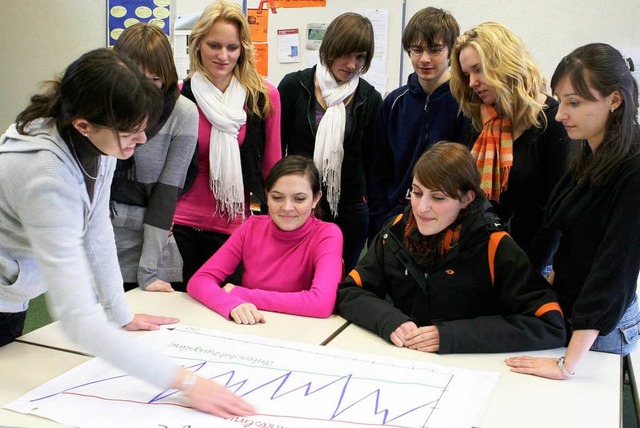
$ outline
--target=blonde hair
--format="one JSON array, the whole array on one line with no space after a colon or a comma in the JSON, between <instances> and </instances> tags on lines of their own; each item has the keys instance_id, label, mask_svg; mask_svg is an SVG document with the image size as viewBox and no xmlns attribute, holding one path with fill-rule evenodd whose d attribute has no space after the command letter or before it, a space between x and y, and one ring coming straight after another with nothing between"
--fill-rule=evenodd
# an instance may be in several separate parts
<instances>
[{"instance_id":1,"label":"blonde hair","mask_svg":"<svg viewBox=\"0 0 640 428\"><path fill-rule=\"evenodd\" d=\"M459 103L461 111L472 119L474 125L478 130L482 128L480 113L481 100L469 85L469 77L462 72L459 59L460 53L465 47L472 47L477 52L483 77L486 83L495 89L497 96L494 107L500 114L508 116L513 123L526 129L532 126L541 127L546 125L546 116L540 114L545 105L537 100L538 94L545 92L547 82L540 68L536 65L521 39L502 24L493 22L485 22L467 31L456 40L451 57L451 76L450 85L452 93Z\"/></svg>"},{"instance_id":2,"label":"blonde hair","mask_svg":"<svg viewBox=\"0 0 640 428\"><path fill-rule=\"evenodd\" d=\"M255 55L250 33L248 22L239 5L234 3L228 3L224 1L216 1L204 9L194 26L189 39L190 77L197 71L207 75L206 71L203 65L198 47L202 39L211 29L216 22L223 21L232 24L238 29L241 46L241 52L233 72L235 76L248 93L247 102L250 111L263 118L271 113L272 107L268 94L268 89L262 78L257 72L255 64ZM262 93L265 105L260 106L259 99Z\"/></svg>"}]
</instances>

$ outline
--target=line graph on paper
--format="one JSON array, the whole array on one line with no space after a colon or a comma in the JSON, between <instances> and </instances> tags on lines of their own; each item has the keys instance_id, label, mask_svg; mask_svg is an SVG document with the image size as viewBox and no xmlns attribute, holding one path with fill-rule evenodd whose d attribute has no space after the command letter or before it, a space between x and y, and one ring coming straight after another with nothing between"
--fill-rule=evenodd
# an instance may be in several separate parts
<instances>
[{"instance_id":1,"label":"line graph on paper","mask_svg":"<svg viewBox=\"0 0 640 428\"><path fill-rule=\"evenodd\" d=\"M141 338L199 375L216 381L253 404L259 413L251 417L233 417L225 420L191 410L182 394L174 390L162 391L123 373L98 359L94 359L54 379L5 407L23 413L31 413L79 427L121 426L152 427L261 427L314 428L318 427L343 428L372 427L412 428L466 427L479 425L497 378L495 374L392 359L323 347L227 333L181 325L173 328L148 333Z\"/></svg>"}]
</instances>

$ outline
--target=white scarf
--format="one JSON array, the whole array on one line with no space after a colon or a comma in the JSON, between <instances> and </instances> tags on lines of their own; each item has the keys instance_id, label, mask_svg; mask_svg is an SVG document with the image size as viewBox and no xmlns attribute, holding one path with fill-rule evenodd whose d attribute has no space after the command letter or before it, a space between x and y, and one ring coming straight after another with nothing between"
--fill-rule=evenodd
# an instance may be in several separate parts
<instances>
[{"instance_id":1,"label":"white scarf","mask_svg":"<svg viewBox=\"0 0 640 428\"><path fill-rule=\"evenodd\" d=\"M321 175L323 183L327 188L327 199L331 212L335 218L338 214L337 209L340 196L341 170L344 154L344 149L343 145L346 120L346 111L343 101L354 93L359 83L359 72L346 83L338 84L330 72L323 64L319 63L316 70L317 81L327 108L318 126L315 142L314 155L314 162Z\"/></svg>"},{"instance_id":2,"label":"white scarf","mask_svg":"<svg viewBox=\"0 0 640 428\"><path fill-rule=\"evenodd\" d=\"M244 107L247 92L234 75L224 94L200 72L195 72L191 79L191 88L198 105L205 116L212 125L209 148L210 178L210 187L217 200L217 211L222 217L226 212L231 219L241 216L244 220L245 207L244 206L245 198L238 137L240 127L246 123L247 116Z\"/></svg>"}]
</instances>

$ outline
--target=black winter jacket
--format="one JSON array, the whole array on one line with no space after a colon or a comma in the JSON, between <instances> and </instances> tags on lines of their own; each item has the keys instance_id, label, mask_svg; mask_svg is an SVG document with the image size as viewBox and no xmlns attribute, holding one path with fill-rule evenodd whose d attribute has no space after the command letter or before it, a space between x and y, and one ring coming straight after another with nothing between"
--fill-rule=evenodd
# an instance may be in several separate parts
<instances>
[{"instance_id":1,"label":"black winter jacket","mask_svg":"<svg viewBox=\"0 0 640 428\"><path fill-rule=\"evenodd\" d=\"M338 288L337 310L341 316L376 333L388 341L392 332L403 323L413 320L418 326L437 325L440 338L439 353L508 352L554 348L566 345L564 321L556 296L544 278L533 269L526 255L504 231L500 219L492 212L490 203L477 199L463 221L459 244L448 253L432 272L424 272L419 268L402 242L410 206L396 218L389 221L375 239L367 253ZM501 233L494 258L490 263L489 241L493 233Z\"/></svg>"},{"instance_id":2,"label":"black winter jacket","mask_svg":"<svg viewBox=\"0 0 640 428\"><path fill-rule=\"evenodd\" d=\"M367 199L367 193L365 166L369 164L370 150L375 120L382 101L381 97L374 87L361 78L352 100L355 121L352 132L344 137L344 156L341 174L341 194L339 204L339 211L344 207L360 204ZM281 101L281 138L284 154L291 155L295 154L313 158L315 143L315 95L314 78L316 66L287 74L278 85Z\"/></svg>"}]
</instances>

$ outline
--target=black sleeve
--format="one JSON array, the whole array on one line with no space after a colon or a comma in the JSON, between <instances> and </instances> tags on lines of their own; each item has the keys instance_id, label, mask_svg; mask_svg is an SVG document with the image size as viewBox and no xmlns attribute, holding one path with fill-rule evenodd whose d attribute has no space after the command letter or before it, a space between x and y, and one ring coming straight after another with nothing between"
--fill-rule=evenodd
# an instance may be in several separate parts
<instances>
[{"instance_id":1,"label":"black sleeve","mask_svg":"<svg viewBox=\"0 0 640 428\"><path fill-rule=\"evenodd\" d=\"M475 318L436 323L440 334L440 353L486 353L528 351L561 347L566 345L566 336L564 319L556 296L545 279L532 268L526 254L507 234L501 240L495 255L495 281L496 297L499 301L502 313L498 315L483 316Z\"/></svg>"},{"instance_id":2,"label":"black sleeve","mask_svg":"<svg viewBox=\"0 0 640 428\"><path fill-rule=\"evenodd\" d=\"M387 215L391 210L387 200L386 189L387 185L392 179L392 175L393 157L388 137L388 125L392 99L386 99L381 105L374 128L371 145L369 161L366 167L367 176L369 215L369 239L372 241L383 226Z\"/></svg>"},{"instance_id":3,"label":"black sleeve","mask_svg":"<svg viewBox=\"0 0 640 428\"><path fill-rule=\"evenodd\" d=\"M400 324L413 320L386 300L388 280L385 276L385 247L380 233L375 239L367 252L354 269L339 286L336 307L339 314L346 319L355 323L377 334L386 340L390 342L390 335Z\"/></svg>"},{"instance_id":4,"label":"black sleeve","mask_svg":"<svg viewBox=\"0 0 640 428\"><path fill-rule=\"evenodd\" d=\"M281 107L281 134L282 154L283 156L287 155L287 148L294 137L295 131L294 122L296 117L295 106L295 101L300 90L300 88L296 78L297 72L286 74L277 87L280 95Z\"/></svg>"}]
</instances>

